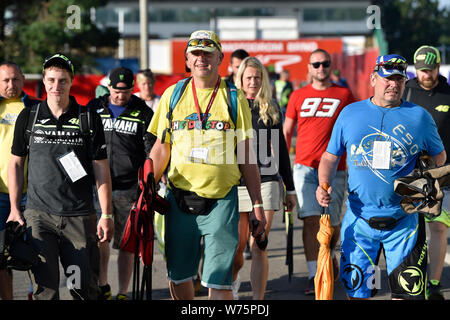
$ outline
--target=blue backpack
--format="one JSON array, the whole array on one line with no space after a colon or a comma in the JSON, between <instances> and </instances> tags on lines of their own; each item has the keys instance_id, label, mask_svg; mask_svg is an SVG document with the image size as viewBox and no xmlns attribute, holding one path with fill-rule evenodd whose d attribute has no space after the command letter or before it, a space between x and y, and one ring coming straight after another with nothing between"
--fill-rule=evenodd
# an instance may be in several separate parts
<instances>
[{"instance_id":1,"label":"blue backpack","mask_svg":"<svg viewBox=\"0 0 450 320\"><path fill-rule=\"evenodd\" d=\"M169 110L166 116L169 121L169 127L164 130L161 141L163 142L165 141L166 133L167 131L171 132L172 122L172 113L178 102L184 92L186 87L191 79L191 77L188 77L177 82L174 89L170 99ZM227 103L228 111L236 129L237 111L237 90L235 86L231 81L225 80L226 84L227 96Z\"/></svg>"}]
</instances>

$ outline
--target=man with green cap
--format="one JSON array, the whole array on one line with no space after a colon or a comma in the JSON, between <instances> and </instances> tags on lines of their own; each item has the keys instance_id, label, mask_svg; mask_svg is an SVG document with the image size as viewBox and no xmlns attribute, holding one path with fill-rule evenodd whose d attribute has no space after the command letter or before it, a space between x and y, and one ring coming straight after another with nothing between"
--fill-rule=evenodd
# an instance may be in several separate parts
<instances>
[{"instance_id":1,"label":"man with green cap","mask_svg":"<svg viewBox=\"0 0 450 320\"><path fill-rule=\"evenodd\" d=\"M419 105L426 109L432 116L437 126L439 134L444 144L446 151L450 150L450 87L445 77L439 74L439 69L441 60L439 51L435 47L424 45L417 49L414 55L414 60L417 77L408 81L406 87L403 98ZM444 197L441 215L433 219L425 219L429 224L431 235L429 242L430 268L429 279L427 286L427 299L434 300L444 300L441 290L440 280L443 268L446 253L447 241L447 229L450 225L450 191L444 188Z\"/></svg>"}]
</instances>

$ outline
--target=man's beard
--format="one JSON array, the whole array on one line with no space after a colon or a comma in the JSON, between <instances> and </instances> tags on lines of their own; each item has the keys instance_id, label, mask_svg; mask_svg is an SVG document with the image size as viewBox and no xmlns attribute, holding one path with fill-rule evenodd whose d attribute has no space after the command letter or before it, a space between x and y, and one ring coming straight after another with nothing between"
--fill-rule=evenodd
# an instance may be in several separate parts
<instances>
[{"instance_id":1,"label":"man's beard","mask_svg":"<svg viewBox=\"0 0 450 320\"><path fill-rule=\"evenodd\" d=\"M420 85L427 89L432 89L437 82L438 79L437 78L435 79L431 79L423 80L419 82Z\"/></svg>"},{"instance_id":2,"label":"man's beard","mask_svg":"<svg viewBox=\"0 0 450 320\"><path fill-rule=\"evenodd\" d=\"M320 76L321 77L313 75L312 78L317 81L321 82L325 82L329 80L330 78L330 74L326 74L328 75Z\"/></svg>"}]
</instances>

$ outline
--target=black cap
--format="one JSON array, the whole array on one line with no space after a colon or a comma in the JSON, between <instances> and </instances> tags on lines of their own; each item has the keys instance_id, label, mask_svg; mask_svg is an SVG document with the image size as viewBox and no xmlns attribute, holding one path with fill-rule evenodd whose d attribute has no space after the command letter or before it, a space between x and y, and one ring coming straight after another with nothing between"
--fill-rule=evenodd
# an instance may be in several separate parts
<instances>
[{"instance_id":1,"label":"black cap","mask_svg":"<svg viewBox=\"0 0 450 320\"><path fill-rule=\"evenodd\" d=\"M112 70L111 70L108 83L112 88L117 89L130 89L134 87L134 77L133 72L129 69L125 67L119 67ZM118 82L119 83L125 83L126 87L117 87Z\"/></svg>"},{"instance_id":2,"label":"black cap","mask_svg":"<svg viewBox=\"0 0 450 320\"><path fill-rule=\"evenodd\" d=\"M73 75L74 75L74 67L72 61L65 55L60 53L56 53L46 58L43 65L43 70L53 65L57 64L59 65L68 71Z\"/></svg>"}]
</instances>

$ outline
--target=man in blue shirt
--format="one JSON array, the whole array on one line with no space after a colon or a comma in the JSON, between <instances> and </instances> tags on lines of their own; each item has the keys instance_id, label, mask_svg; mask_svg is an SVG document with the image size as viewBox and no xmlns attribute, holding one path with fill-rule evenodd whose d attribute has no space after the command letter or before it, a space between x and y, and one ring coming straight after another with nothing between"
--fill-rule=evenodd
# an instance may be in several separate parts
<instances>
[{"instance_id":1,"label":"man in blue shirt","mask_svg":"<svg viewBox=\"0 0 450 320\"><path fill-rule=\"evenodd\" d=\"M342 223L341 234L342 243L341 264L341 279L349 298L371 298L379 287L379 273L376 265L383 249L385 255L392 297L398 299L424 299L426 274L427 250L423 217L417 214L407 215L400 206L401 197L394 192L393 184L395 179L407 175L414 169L419 152L424 149L433 157L437 165L445 164L446 154L434 121L429 113L421 107L401 99L405 87L407 63L403 57L396 55L378 56L373 72L370 76L370 83L374 90L374 97L351 104L342 111L335 124L327 150L322 156L319 168L319 186L315 193L320 206L327 207L332 196L332 187L326 191L319 187L325 183L330 183L341 155L347 150L348 182L348 190L347 211Z\"/></svg>"}]
</instances>

